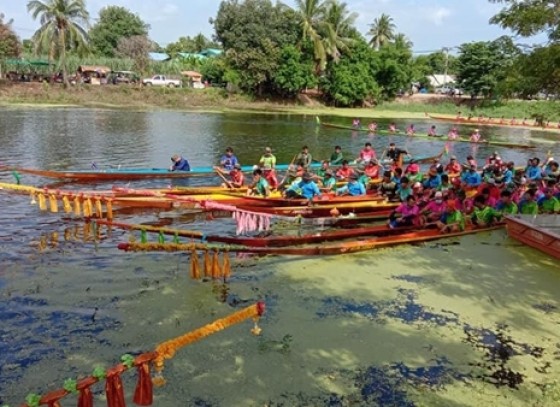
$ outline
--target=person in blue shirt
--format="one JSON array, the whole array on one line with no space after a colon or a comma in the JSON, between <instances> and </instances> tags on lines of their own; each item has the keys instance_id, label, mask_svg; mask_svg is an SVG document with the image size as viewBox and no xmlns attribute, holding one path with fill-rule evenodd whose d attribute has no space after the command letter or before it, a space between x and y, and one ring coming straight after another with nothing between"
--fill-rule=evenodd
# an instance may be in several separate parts
<instances>
[{"instance_id":1,"label":"person in blue shirt","mask_svg":"<svg viewBox=\"0 0 560 407\"><path fill-rule=\"evenodd\" d=\"M349 181L347 185L337 189L336 191L336 195L343 195L358 196L366 194L365 186L358 181L358 177L355 173L349 177Z\"/></svg>"},{"instance_id":2,"label":"person in blue shirt","mask_svg":"<svg viewBox=\"0 0 560 407\"><path fill-rule=\"evenodd\" d=\"M434 166L429 169L428 177L423 183L424 188L433 189L434 189L438 188L441 184L441 177L437 170L438 169Z\"/></svg>"},{"instance_id":3,"label":"person in blue shirt","mask_svg":"<svg viewBox=\"0 0 560 407\"><path fill-rule=\"evenodd\" d=\"M503 183L507 185L513 182L515 168L514 167L514 162L511 161L507 163L506 168L503 173Z\"/></svg>"},{"instance_id":4,"label":"person in blue shirt","mask_svg":"<svg viewBox=\"0 0 560 407\"><path fill-rule=\"evenodd\" d=\"M313 180L312 176L308 173L304 173L302 177L302 181L294 184L286 190L285 195L288 198L303 198L311 200L316 196L321 196L321 192L318 186Z\"/></svg>"},{"instance_id":5,"label":"person in blue shirt","mask_svg":"<svg viewBox=\"0 0 560 407\"><path fill-rule=\"evenodd\" d=\"M465 186L474 187L478 187L482 183L482 179L480 174L476 171L476 167L475 165L471 165L469 169L463 173L461 177L463 182L467 185Z\"/></svg>"},{"instance_id":6,"label":"person in blue shirt","mask_svg":"<svg viewBox=\"0 0 560 407\"><path fill-rule=\"evenodd\" d=\"M529 181L533 181L540 180L542 177L542 171L540 167L539 166L540 160L536 157L531 160L530 160L529 164L526 169L525 174L527 178Z\"/></svg>"},{"instance_id":7,"label":"person in blue shirt","mask_svg":"<svg viewBox=\"0 0 560 407\"><path fill-rule=\"evenodd\" d=\"M171 171L190 171L190 165L188 161L186 159L179 155L176 154L172 156L171 160L173 163L169 169Z\"/></svg>"},{"instance_id":8,"label":"person in blue shirt","mask_svg":"<svg viewBox=\"0 0 560 407\"><path fill-rule=\"evenodd\" d=\"M234 154L233 148L231 147L227 147L225 151L225 154L221 157L220 162L220 164L224 170L228 171L232 171L234 168L236 164L240 164L237 158Z\"/></svg>"}]
</instances>

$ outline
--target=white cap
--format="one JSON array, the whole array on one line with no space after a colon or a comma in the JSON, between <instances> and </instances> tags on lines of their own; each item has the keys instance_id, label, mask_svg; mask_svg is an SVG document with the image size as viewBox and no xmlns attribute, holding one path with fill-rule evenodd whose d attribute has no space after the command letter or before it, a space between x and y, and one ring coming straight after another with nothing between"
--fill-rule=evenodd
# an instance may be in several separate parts
<instances>
[{"instance_id":1,"label":"white cap","mask_svg":"<svg viewBox=\"0 0 560 407\"><path fill-rule=\"evenodd\" d=\"M440 191L438 191L436 192L434 197L437 198L442 198L443 196L442 192Z\"/></svg>"}]
</instances>

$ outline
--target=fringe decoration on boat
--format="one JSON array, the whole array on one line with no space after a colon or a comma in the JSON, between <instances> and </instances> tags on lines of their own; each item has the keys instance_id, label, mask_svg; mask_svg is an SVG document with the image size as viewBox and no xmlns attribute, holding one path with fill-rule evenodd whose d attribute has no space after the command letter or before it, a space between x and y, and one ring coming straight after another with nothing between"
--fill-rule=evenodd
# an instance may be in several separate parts
<instances>
[{"instance_id":1,"label":"fringe decoration on boat","mask_svg":"<svg viewBox=\"0 0 560 407\"><path fill-rule=\"evenodd\" d=\"M180 241L178 232L175 232L174 236L173 237L173 243L176 244L180 244Z\"/></svg>"},{"instance_id":2,"label":"fringe decoration on boat","mask_svg":"<svg viewBox=\"0 0 560 407\"><path fill-rule=\"evenodd\" d=\"M153 385L150 373L150 367L148 362L141 364L137 366L137 370L138 376L137 383L133 398L133 402L137 405L142 406L148 406L152 405L153 401Z\"/></svg>"},{"instance_id":3,"label":"fringe decoration on boat","mask_svg":"<svg viewBox=\"0 0 560 407\"><path fill-rule=\"evenodd\" d=\"M191 278L195 280L199 280L201 277L200 273L200 269L198 255L197 251L193 248L191 252L190 265L190 272Z\"/></svg>"},{"instance_id":4,"label":"fringe decoration on boat","mask_svg":"<svg viewBox=\"0 0 560 407\"><path fill-rule=\"evenodd\" d=\"M30 203L31 205L35 205L37 203L36 200L35 196L36 196L34 192L31 192L30 195Z\"/></svg>"},{"instance_id":5,"label":"fringe decoration on boat","mask_svg":"<svg viewBox=\"0 0 560 407\"><path fill-rule=\"evenodd\" d=\"M231 211L233 219L236 221L236 235L258 231L266 231L270 229L270 219L276 215L258 213L254 212L241 210L234 206L230 205L226 205L210 201L205 201L201 204L207 209L214 209L224 211Z\"/></svg>"},{"instance_id":6,"label":"fringe decoration on boat","mask_svg":"<svg viewBox=\"0 0 560 407\"><path fill-rule=\"evenodd\" d=\"M229 252L224 250L223 255L223 266L222 273L224 280L226 280L230 278L231 274L231 268L230 263Z\"/></svg>"},{"instance_id":7,"label":"fringe decoration on boat","mask_svg":"<svg viewBox=\"0 0 560 407\"><path fill-rule=\"evenodd\" d=\"M77 407L93 407L93 394L89 386L88 386L79 390L79 394L78 398Z\"/></svg>"},{"instance_id":8,"label":"fringe decoration on boat","mask_svg":"<svg viewBox=\"0 0 560 407\"><path fill-rule=\"evenodd\" d=\"M43 211L45 211L47 210L46 199L44 195L45 194L39 193L38 196L39 209Z\"/></svg>"},{"instance_id":9,"label":"fringe decoration on boat","mask_svg":"<svg viewBox=\"0 0 560 407\"><path fill-rule=\"evenodd\" d=\"M117 367L109 370L107 374L105 386L105 390L107 399L107 407L126 407L124 395L124 391L121 378L120 377L121 369Z\"/></svg>"},{"instance_id":10,"label":"fringe decoration on boat","mask_svg":"<svg viewBox=\"0 0 560 407\"><path fill-rule=\"evenodd\" d=\"M106 202L106 216L108 220L114 219L113 218L113 212L112 201L111 199L107 199Z\"/></svg>"},{"instance_id":11,"label":"fringe decoration on boat","mask_svg":"<svg viewBox=\"0 0 560 407\"><path fill-rule=\"evenodd\" d=\"M164 231L159 231L158 236L158 243L160 244L164 244L165 242L165 236L163 232Z\"/></svg>"},{"instance_id":12,"label":"fringe decoration on boat","mask_svg":"<svg viewBox=\"0 0 560 407\"><path fill-rule=\"evenodd\" d=\"M65 213L70 213L72 212L72 208L69 197L65 195L62 199L63 207Z\"/></svg>"},{"instance_id":13,"label":"fringe decoration on boat","mask_svg":"<svg viewBox=\"0 0 560 407\"><path fill-rule=\"evenodd\" d=\"M165 360L173 358L178 350L185 346L225 329L230 326L241 322L249 318L253 318L256 326L250 331L256 335L260 334L260 329L257 324L258 318L264 314L265 306L263 302L258 303L239 311L224 318L217 320L212 323L181 336L160 344L156 348L157 357L154 362L156 375L154 378L154 385L160 386L166 383L162 373L164 369Z\"/></svg>"},{"instance_id":14,"label":"fringe decoration on boat","mask_svg":"<svg viewBox=\"0 0 560 407\"><path fill-rule=\"evenodd\" d=\"M213 255L212 264L212 278L215 279L219 279L221 276L221 270L219 262L219 257L218 250L216 250Z\"/></svg>"},{"instance_id":15,"label":"fringe decoration on boat","mask_svg":"<svg viewBox=\"0 0 560 407\"><path fill-rule=\"evenodd\" d=\"M80 217L82 214L81 205L81 201L79 196L76 196L74 199L74 215L78 217Z\"/></svg>"},{"instance_id":16,"label":"fringe decoration on boat","mask_svg":"<svg viewBox=\"0 0 560 407\"><path fill-rule=\"evenodd\" d=\"M88 214L86 215L84 210L84 216L87 217L92 217L94 213L93 210L93 204L91 198L87 198L84 203L84 206L87 206L87 210Z\"/></svg>"},{"instance_id":17,"label":"fringe decoration on boat","mask_svg":"<svg viewBox=\"0 0 560 407\"><path fill-rule=\"evenodd\" d=\"M204 255L204 274L206 278L210 278L212 275L212 264L209 252L207 251L209 250L205 250Z\"/></svg>"},{"instance_id":18,"label":"fringe decoration on boat","mask_svg":"<svg viewBox=\"0 0 560 407\"><path fill-rule=\"evenodd\" d=\"M144 244L148 242L147 233L145 229L142 229L141 232L141 236L140 240L142 244Z\"/></svg>"},{"instance_id":19,"label":"fringe decoration on boat","mask_svg":"<svg viewBox=\"0 0 560 407\"><path fill-rule=\"evenodd\" d=\"M103 216L103 212L102 208L101 199L97 198L95 200L96 215L100 220Z\"/></svg>"},{"instance_id":20,"label":"fringe decoration on boat","mask_svg":"<svg viewBox=\"0 0 560 407\"><path fill-rule=\"evenodd\" d=\"M54 213L58 213L58 202L56 197L54 194L50 194L49 196L49 200L50 212Z\"/></svg>"}]
</instances>

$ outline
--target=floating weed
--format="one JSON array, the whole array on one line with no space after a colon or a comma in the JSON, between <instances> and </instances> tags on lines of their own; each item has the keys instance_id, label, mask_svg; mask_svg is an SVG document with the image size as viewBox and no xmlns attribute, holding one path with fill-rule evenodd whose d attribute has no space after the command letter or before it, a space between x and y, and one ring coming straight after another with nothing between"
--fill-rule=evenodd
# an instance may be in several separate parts
<instances>
[{"instance_id":1,"label":"floating weed","mask_svg":"<svg viewBox=\"0 0 560 407\"><path fill-rule=\"evenodd\" d=\"M289 334L285 334L281 340L267 340L262 337L259 337L258 350L262 353L273 352L277 352L285 355L291 352L291 344L293 341L293 336Z\"/></svg>"},{"instance_id":2,"label":"floating weed","mask_svg":"<svg viewBox=\"0 0 560 407\"><path fill-rule=\"evenodd\" d=\"M425 278L421 276L410 275L404 274L406 275L401 275L391 276L392 279L405 281L408 282L418 284L426 282Z\"/></svg>"},{"instance_id":3,"label":"floating weed","mask_svg":"<svg viewBox=\"0 0 560 407\"><path fill-rule=\"evenodd\" d=\"M542 302L543 303L533 304L532 307L538 310L542 311L546 314L550 314L556 312L558 309L558 307L552 303Z\"/></svg>"}]
</instances>

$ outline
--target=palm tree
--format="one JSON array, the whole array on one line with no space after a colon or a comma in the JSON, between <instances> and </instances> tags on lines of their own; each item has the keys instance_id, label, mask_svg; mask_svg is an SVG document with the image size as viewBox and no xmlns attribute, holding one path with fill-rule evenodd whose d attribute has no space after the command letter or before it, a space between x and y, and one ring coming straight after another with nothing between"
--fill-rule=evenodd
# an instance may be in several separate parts
<instances>
[{"instance_id":1,"label":"palm tree","mask_svg":"<svg viewBox=\"0 0 560 407\"><path fill-rule=\"evenodd\" d=\"M412 40L411 42L406 35L402 33L399 33L395 35L393 39L393 43L396 49L403 50L410 50L413 46Z\"/></svg>"},{"instance_id":2,"label":"palm tree","mask_svg":"<svg viewBox=\"0 0 560 407\"><path fill-rule=\"evenodd\" d=\"M196 52L200 52L205 49L207 48L207 42L208 42L205 36L201 33L199 33L192 39L194 47Z\"/></svg>"},{"instance_id":3,"label":"palm tree","mask_svg":"<svg viewBox=\"0 0 560 407\"><path fill-rule=\"evenodd\" d=\"M327 56L327 52L321 35L322 27L324 23L322 18L325 12L325 5L322 0L296 0L296 10L301 17L302 36L303 40L308 39L313 43L314 57L317 67L317 71L320 72L324 70L326 66Z\"/></svg>"},{"instance_id":4,"label":"palm tree","mask_svg":"<svg viewBox=\"0 0 560 407\"><path fill-rule=\"evenodd\" d=\"M373 37L370 42L371 46L378 50L384 45L391 41L394 37L394 31L396 28L392 18L389 15L383 14L378 18L377 17L371 25L370 23L370 29L367 34Z\"/></svg>"},{"instance_id":5,"label":"palm tree","mask_svg":"<svg viewBox=\"0 0 560 407\"><path fill-rule=\"evenodd\" d=\"M326 32L324 38L324 44L328 55L332 57L335 62L338 62L340 56L342 51L347 51L353 40L351 36L354 29L354 24L358 16L357 12L351 13L348 10L347 3L336 0L328 0L326 6L325 18L326 26L325 24Z\"/></svg>"},{"instance_id":6,"label":"palm tree","mask_svg":"<svg viewBox=\"0 0 560 407\"><path fill-rule=\"evenodd\" d=\"M88 26L89 13L86 11L85 0L30 0L27 5L27 9L32 15L33 20L40 17L41 27L36 31L33 37L34 43L34 48L36 53L47 52L51 58L58 56L63 75L63 81L65 86L69 86L66 63L66 50L71 49L83 50L86 47L88 38L86 30L80 25Z\"/></svg>"}]
</instances>

